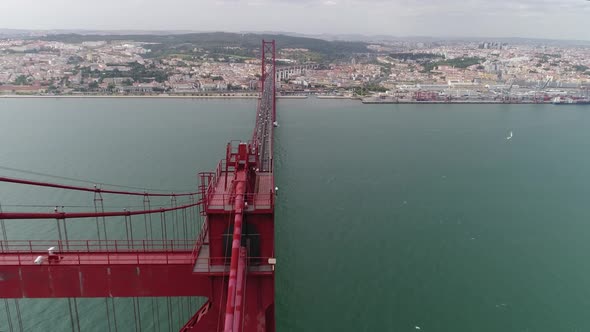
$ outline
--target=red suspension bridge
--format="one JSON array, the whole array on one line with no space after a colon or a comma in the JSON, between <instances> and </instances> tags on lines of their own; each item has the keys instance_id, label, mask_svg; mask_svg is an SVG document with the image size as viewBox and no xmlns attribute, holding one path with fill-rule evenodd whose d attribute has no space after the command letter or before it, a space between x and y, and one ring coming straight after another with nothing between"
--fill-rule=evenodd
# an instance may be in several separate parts
<instances>
[{"instance_id":1,"label":"red suspension bridge","mask_svg":"<svg viewBox=\"0 0 590 332\"><path fill-rule=\"evenodd\" d=\"M275 41L262 41L260 90L255 129L249 142L232 142L227 145L225 157L214 172L200 173L200 184L195 192L170 194L67 185L6 177L0 177L0 181L14 184L94 193L93 210L84 212L68 212L58 207L48 212L12 212L0 209L0 226L3 238L0 242L0 298L4 299L9 322L6 327L23 329L18 298L68 298L72 330L79 330L77 298L104 298L109 329L117 330L116 313L112 298L133 298L135 329L141 332L142 326L138 298L171 297L203 297L207 299L180 331L275 331L274 296L274 214L275 192L273 169L273 129L276 125ZM58 240L8 240L5 220L55 220ZM105 211L103 202L107 195L135 196L143 198L140 210ZM78 219L96 226L96 238L91 240L71 240L67 228ZM109 239L108 226L115 217L125 231L125 239ZM152 207L150 199L157 197L171 198L169 206ZM18 321L11 321L8 300L14 300L13 310L17 311ZM144 239L137 239L137 234L145 235Z\"/></svg>"}]
</instances>

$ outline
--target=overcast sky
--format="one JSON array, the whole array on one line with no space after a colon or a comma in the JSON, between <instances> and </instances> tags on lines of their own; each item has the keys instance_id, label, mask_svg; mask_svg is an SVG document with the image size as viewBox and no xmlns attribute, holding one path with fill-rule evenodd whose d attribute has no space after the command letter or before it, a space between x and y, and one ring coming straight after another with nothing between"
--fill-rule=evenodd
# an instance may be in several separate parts
<instances>
[{"instance_id":1,"label":"overcast sky","mask_svg":"<svg viewBox=\"0 0 590 332\"><path fill-rule=\"evenodd\" d=\"M284 31L311 34L329 33L336 34L382 34L398 36L417 36L533 37L590 40L590 1L585 0L357 0L0 0L0 28L35 29L111 29L225 31Z\"/></svg>"}]
</instances>

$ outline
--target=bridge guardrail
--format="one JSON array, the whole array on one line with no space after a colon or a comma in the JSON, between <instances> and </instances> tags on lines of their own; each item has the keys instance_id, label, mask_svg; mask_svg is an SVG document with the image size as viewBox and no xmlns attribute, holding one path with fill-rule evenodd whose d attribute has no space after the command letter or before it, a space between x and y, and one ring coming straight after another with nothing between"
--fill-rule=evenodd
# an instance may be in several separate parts
<instances>
[{"instance_id":1,"label":"bridge guardrail","mask_svg":"<svg viewBox=\"0 0 590 332\"><path fill-rule=\"evenodd\" d=\"M194 260L196 259L205 240L208 230L208 221L204 220L198 237L196 242L195 242L193 250L191 254L191 258Z\"/></svg>"},{"instance_id":2,"label":"bridge guardrail","mask_svg":"<svg viewBox=\"0 0 590 332\"><path fill-rule=\"evenodd\" d=\"M259 193L257 194L245 194L244 198L247 205L244 210L247 212L267 210L272 209L274 202L274 193L263 194ZM231 194L211 194L208 200L206 207L207 211L229 211L234 209L234 203L236 195L233 193Z\"/></svg>"},{"instance_id":3,"label":"bridge guardrail","mask_svg":"<svg viewBox=\"0 0 590 332\"><path fill-rule=\"evenodd\" d=\"M191 265L194 260L191 257L191 249L194 244L193 240L74 240L63 241L31 240L27 241L12 240L8 241L0 241L0 265L37 265L52 264L71 265L130 264L134 265L138 264L184 264ZM36 260L41 257L40 261Z\"/></svg>"},{"instance_id":4,"label":"bridge guardrail","mask_svg":"<svg viewBox=\"0 0 590 332\"><path fill-rule=\"evenodd\" d=\"M194 240L184 240L180 239L178 240L16 240L0 241L0 253L36 253L43 252L47 253L49 248L53 247L55 252L65 253L72 252L89 253L107 252L111 253L146 252L154 251L157 252L167 252L190 251L194 244Z\"/></svg>"}]
</instances>

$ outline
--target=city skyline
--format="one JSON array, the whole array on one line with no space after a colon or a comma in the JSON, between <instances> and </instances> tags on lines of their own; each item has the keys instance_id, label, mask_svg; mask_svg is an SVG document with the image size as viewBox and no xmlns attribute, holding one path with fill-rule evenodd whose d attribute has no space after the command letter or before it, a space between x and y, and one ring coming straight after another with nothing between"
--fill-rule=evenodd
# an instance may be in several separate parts
<instances>
[{"instance_id":1,"label":"city skyline","mask_svg":"<svg viewBox=\"0 0 590 332\"><path fill-rule=\"evenodd\" d=\"M587 32L590 28L590 2L585 0L504 0L494 1L472 0L468 2L456 0L441 1L429 0L409 1L361 0L237 0L199 1L169 0L163 6L161 1L149 0L129 0L123 1L105 0L99 3L87 0L79 0L73 3L67 0L54 0L49 2L38 0L5 0L0 3L0 12L11 14L3 18L0 28L13 29L54 30L58 29L103 30L150 30L225 31L233 32L250 31L290 31L310 35L339 34L450 37L513 37L576 40L590 40Z\"/></svg>"}]
</instances>

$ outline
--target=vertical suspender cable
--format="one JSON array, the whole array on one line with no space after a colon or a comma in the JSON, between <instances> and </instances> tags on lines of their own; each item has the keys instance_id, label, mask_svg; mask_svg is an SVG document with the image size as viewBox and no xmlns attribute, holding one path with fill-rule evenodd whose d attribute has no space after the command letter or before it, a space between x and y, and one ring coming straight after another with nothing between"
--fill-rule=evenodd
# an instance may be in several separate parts
<instances>
[{"instance_id":1,"label":"vertical suspender cable","mask_svg":"<svg viewBox=\"0 0 590 332\"><path fill-rule=\"evenodd\" d=\"M132 298L133 308L134 321L135 331L137 332L139 331L138 327L137 310L136 297L134 297Z\"/></svg>"},{"instance_id":2,"label":"vertical suspender cable","mask_svg":"<svg viewBox=\"0 0 590 332\"><path fill-rule=\"evenodd\" d=\"M183 311L182 306L182 297L178 298L177 299L177 305L175 306L177 310L178 322L179 326L182 326L182 315Z\"/></svg>"},{"instance_id":3,"label":"vertical suspender cable","mask_svg":"<svg viewBox=\"0 0 590 332\"><path fill-rule=\"evenodd\" d=\"M79 332L81 332L80 325L79 317L78 306L77 300L78 299L74 298L74 307L76 319L76 323L78 331Z\"/></svg>"},{"instance_id":4,"label":"vertical suspender cable","mask_svg":"<svg viewBox=\"0 0 590 332\"><path fill-rule=\"evenodd\" d=\"M161 326L160 319L160 311L159 306L160 298L156 298L158 299L155 299L156 304L157 322L157 331L161 331L160 326Z\"/></svg>"},{"instance_id":5,"label":"vertical suspender cable","mask_svg":"<svg viewBox=\"0 0 590 332\"><path fill-rule=\"evenodd\" d=\"M196 231L196 224L199 213L195 213L195 208L200 208L198 207L191 207L191 211L190 209L191 215L190 220L189 220L191 228L191 234L190 238L193 239L197 237ZM193 196L190 196L190 198L191 206L195 201ZM198 228L199 230L202 228Z\"/></svg>"},{"instance_id":6,"label":"vertical suspender cable","mask_svg":"<svg viewBox=\"0 0 590 332\"><path fill-rule=\"evenodd\" d=\"M73 315L71 300L71 298L68 298L68 304L70 319L70 323L72 332L76 332L75 327Z\"/></svg>"},{"instance_id":7,"label":"vertical suspender cable","mask_svg":"<svg viewBox=\"0 0 590 332\"><path fill-rule=\"evenodd\" d=\"M109 332L113 331L111 329L111 320L109 306L108 302L108 298L105 298L105 302L106 312L107 320L109 331Z\"/></svg>"},{"instance_id":8,"label":"vertical suspender cable","mask_svg":"<svg viewBox=\"0 0 590 332\"><path fill-rule=\"evenodd\" d=\"M153 241L152 223L151 214L149 214L149 232L148 229L148 215L144 215L145 237L148 239ZM153 327L157 326L156 325L156 314L160 313L155 311L155 306L154 302L157 301L152 296L150 300L151 301L152 323ZM151 209L149 196L145 195L143 199L143 206L144 210L149 210ZM159 332L159 323L158 325L158 329L157 329Z\"/></svg>"},{"instance_id":9,"label":"vertical suspender cable","mask_svg":"<svg viewBox=\"0 0 590 332\"><path fill-rule=\"evenodd\" d=\"M138 318L138 322L139 332L143 331L142 330L142 329L141 310L141 303L140 298L137 298L136 296L137 302L137 309L138 315L137 313Z\"/></svg>"},{"instance_id":10,"label":"vertical suspender cable","mask_svg":"<svg viewBox=\"0 0 590 332\"><path fill-rule=\"evenodd\" d=\"M118 330L117 322L116 311L114 298L111 297L111 302L113 313L113 318L115 330L115 332L119 331Z\"/></svg>"},{"instance_id":11,"label":"vertical suspender cable","mask_svg":"<svg viewBox=\"0 0 590 332\"><path fill-rule=\"evenodd\" d=\"M177 239L178 238L177 229L177 215L176 211L173 211L172 231L172 237L173 239ZM177 197L173 196L171 198L171 207L174 208L176 207L176 198Z\"/></svg>"},{"instance_id":12,"label":"vertical suspender cable","mask_svg":"<svg viewBox=\"0 0 590 332\"><path fill-rule=\"evenodd\" d=\"M148 223L147 214L142 215L144 216L144 238L149 240L150 239L148 231ZM146 209L146 200L147 196L144 196L143 201L143 207L145 211Z\"/></svg>"},{"instance_id":13,"label":"vertical suspender cable","mask_svg":"<svg viewBox=\"0 0 590 332\"><path fill-rule=\"evenodd\" d=\"M201 206L197 206L193 208L193 218L192 222L194 230L193 231L193 238L196 238L201 230L204 219L201 215L201 211L202 207Z\"/></svg>"},{"instance_id":14,"label":"vertical suspender cable","mask_svg":"<svg viewBox=\"0 0 590 332\"><path fill-rule=\"evenodd\" d=\"M174 210L174 215L176 227L176 235L175 240L181 239L180 232L181 234L181 232L178 215L178 210ZM178 206L177 200L175 196L174 198L174 207L177 208Z\"/></svg>"},{"instance_id":15,"label":"vertical suspender cable","mask_svg":"<svg viewBox=\"0 0 590 332\"><path fill-rule=\"evenodd\" d=\"M189 318L192 317L193 312L191 310L191 297L185 297L186 304L187 310L187 314Z\"/></svg>"},{"instance_id":16,"label":"vertical suspender cable","mask_svg":"<svg viewBox=\"0 0 590 332\"><path fill-rule=\"evenodd\" d=\"M129 227L128 222L127 215L124 216L124 221L126 234L127 246L129 250L130 240L129 231ZM125 212L128 209L124 209Z\"/></svg>"},{"instance_id":17,"label":"vertical suspender cable","mask_svg":"<svg viewBox=\"0 0 590 332\"><path fill-rule=\"evenodd\" d=\"M68 238L66 219L63 219L63 223L64 233L66 243L66 247L69 251L69 236ZM62 209L63 211L63 206Z\"/></svg>"},{"instance_id":18,"label":"vertical suspender cable","mask_svg":"<svg viewBox=\"0 0 590 332\"><path fill-rule=\"evenodd\" d=\"M170 297L167 297L167 305L168 323L168 327L171 332L173 330L172 326L173 320L172 321L171 306Z\"/></svg>"},{"instance_id":19,"label":"vertical suspender cable","mask_svg":"<svg viewBox=\"0 0 590 332\"><path fill-rule=\"evenodd\" d=\"M182 210L183 229L183 237L181 237L185 240L185 244L187 239L188 241L188 237L187 220L187 213L185 209Z\"/></svg>"},{"instance_id":20,"label":"vertical suspender cable","mask_svg":"<svg viewBox=\"0 0 590 332\"><path fill-rule=\"evenodd\" d=\"M190 302L191 298L187 296L188 297L185 297L186 306L187 310L187 316L190 320L190 317L192 317L193 313L191 310L191 304Z\"/></svg>"},{"instance_id":21,"label":"vertical suspender cable","mask_svg":"<svg viewBox=\"0 0 590 332\"><path fill-rule=\"evenodd\" d=\"M156 314L154 301L155 301L154 297L151 297L151 311L152 325L152 329L155 328L156 324ZM159 327L158 330L159 332Z\"/></svg>"},{"instance_id":22,"label":"vertical suspender cable","mask_svg":"<svg viewBox=\"0 0 590 332\"><path fill-rule=\"evenodd\" d=\"M7 241L7 233L5 224L5 220L4 219L0 219L0 226L2 233L2 237L3 241ZM0 213L2 213L2 207L0 203Z\"/></svg>"},{"instance_id":23,"label":"vertical suspender cable","mask_svg":"<svg viewBox=\"0 0 590 332\"><path fill-rule=\"evenodd\" d=\"M6 314L8 324L10 331L10 332L14 332L11 315L10 310L9 303L8 299L4 299Z\"/></svg>"},{"instance_id":24,"label":"vertical suspender cable","mask_svg":"<svg viewBox=\"0 0 590 332\"><path fill-rule=\"evenodd\" d=\"M130 215L128 216L129 222L129 227L131 243L131 247L133 248L133 242L134 238L132 224L132 216Z\"/></svg>"},{"instance_id":25,"label":"vertical suspender cable","mask_svg":"<svg viewBox=\"0 0 590 332\"><path fill-rule=\"evenodd\" d=\"M98 215L95 219L96 223L97 235L97 239L99 243L99 249L102 249L101 237L100 232L100 224ZM98 209L97 202L99 192L95 192L94 195L94 207L95 213L98 213ZM96 184L94 187L96 188Z\"/></svg>"},{"instance_id":26,"label":"vertical suspender cable","mask_svg":"<svg viewBox=\"0 0 590 332\"><path fill-rule=\"evenodd\" d=\"M149 232L148 229L148 215L144 213L144 219L145 237L149 240L153 240L152 223L151 214L149 214ZM145 210L149 210L151 209L150 204L150 200L148 195L145 195L143 199L143 209ZM151 301L152 321L152 325L155 326L156 312L155 314L154 301L155 301L154 297L151 297ZM159 330L159 325L158 327L158 332Z\"/></svg>"},{"instance_id":27,"label":"vertical suspender cable","mask_svg":"<svg viewBox=\"0 0 590 332\"><path fill-rule=\"evenodd\" d=\"M95 212L100 212L104 213L104 203L103 198L101 192L94 192L94 204ZM112 332L112 327L109 303L109 299L105 297L105 305L107 320L108 328L109 332ZM105 216L101 217L102 221L102 225L106 250L108 251L108 239ZM101 248L100 237L100 233L99 220L100 220L97 216L97 229L99 244L99 248ZM117 332L116 317L114 322L115 328ZM113 315L117 315L116 314L113 307ZM100 204L100 209L98 208Z\"/></svg>"},{"instance_id":28,"label":"vertical suspender cable","mask_svg":"<svg viewBox=\"0 0 590 332\"><path fill-rule=\"evenodd\" d=\"M102 218L103 228L104 237L105 241L108 241L108 236L106 222L104 215ZM101 212L104 213L104 202L103 200L102 195L99 191L99 195L100 201L99 199L100 204Z\"/></svg>"},{"instance_id":29,"label":"vertical suspender cable","mask_svg":"<svg viewBox=\"0 0 590 332\"><path fill-rule=\"evenodd\" d=\"M152 215L148 213L147 217L149 221L149 236L147 232L146 235L148 238L148 239L152 240L154 239L153 235L152 220ZM151 205L150 201L149 196L145 196L144 199L144 210L151 210Z\"/></svg>"},{"instance_id":30,"label":"vertical suspender cable","mask_svg":"<svg viewBox=\"0 0 590 332\"><path fill-rule=\"evenodd\" d=\"M196 297L189 297L189 316L192 317L192 316L196 311L194 307L195 307L195 302L194 304L195 298Z\"/></svg>"},{"instance_id":31,"label":"vertical suspender cable","mask_svg":"<svg viewBox=\"0 0 590 332\"><path fill-rule=\"evenodd\" d=\"M183 297L181 298L182 308L183 312L181 313L184 315L188 314L188 306L187 297ZM183 319L183 321L186 321L186 319ZM188 317L190 317L189 315Z\"/></svg>"},{"instance_id":32,"label":"vertical suspender cable","mask_svg":"<svg viewBox=\"0 0 590 332\"><path fill-rule=\"evenodd\" d=\"M15 308L16 310L18 323L19 327L19 331L22 332L24 331L23 326L21 314L20 308L19 301L18 299L14 299Z\"/></svg>"},{"instance_id":33,"label":"vertical suspender cable","mask_svg":"<svg viewBox=\"0 0 590 332\"><path fill-rule=\"evenodd\" d=\"M193 210L191 206L188 211L187 222L187 229L188 233L187 235L187 239L191 239L193 238L192 231L192 214ZM193 199L191 195L189 198L189 201L192 205L193 203Z\"/></svg>"},{"instance_id":34,"label":"vertical suspender cable","mask_svg":"<svg viewBox=\"0 0 590 332\"><path fill-rule=\"evenodd\" d=\"M8 246L7 239L7 233L4 219L0 219L0 226L2 233L2 239L6 245L7 246ZM10 313L8 305L8 302L5 298L5 306L7 314L7 320L9 324L9 326L12 332L12 324L10 316ZM2 207L0 203L0 214L2 211ZM2 251L4 250L2 246Z\"/></svg>"},{"instance_id":35,"label":"vertical suspender cable","mask_svg":"<svg viewBox=\"0 0 590 332\"><path fill-rule=\"evenodd\" d=\"M63 241L61 231L60 219L56 218L57 229L59 241L58 249L61 251L62 251L62 243ZM55 209L56 213L57 211L57 206Z\"/></svg>"},{"instance_id":36,"label":"vertical suspender cable","mask_svg":"<svg viewBox=\"0 0 590 332\"><path fill-rule=\"evenodd\" d=\"M166 227L167 229L166 221L166 217L165 212L162 212L160 215L160 219L162 235L162 239L164 244L164 249L167 249L167 236Z\"/></svg>"},{"instance_id":37,"label":"vertical suspender cable","mask_svg":"<svg viewBox=\"0 0 590 332\"><path fill-rule=\"evenodd\" d=\"M149 222L149 238L150 240L154 240L153 228L152 215L153 214L149 214L148 216ZM150 202L148 200L147 205L148 210L151 210Z\"/></svg>"},{"instance_id":38,"label":"vertical suspender cable","mask_svg":"<svg viewBox=\"0 0 590 332\"><path fill-rule=\"evenodd\" d=\"M194 313L193 309L192 311L193 306L193 302L192 304L193 298L191 297L187 297L188 310L187 312L189 317L193 317L192 316Z\"/></svg>"}]
</instances>

